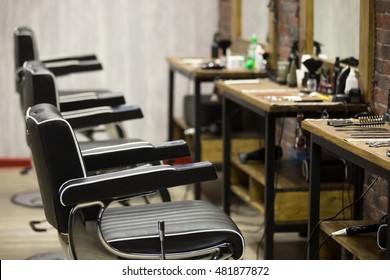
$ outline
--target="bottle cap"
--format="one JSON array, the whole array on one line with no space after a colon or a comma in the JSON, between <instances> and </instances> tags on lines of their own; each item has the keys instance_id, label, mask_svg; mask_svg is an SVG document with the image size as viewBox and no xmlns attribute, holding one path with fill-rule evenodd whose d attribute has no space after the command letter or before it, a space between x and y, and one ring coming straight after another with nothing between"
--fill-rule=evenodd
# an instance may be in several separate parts
<instances>
[{"instance_id":1,"label":"bottle cap","mask_svg":"<svg viewBox=\"0 0 390 280\"><path fill-rule=\"evenodd\" d=\"M256 34L253 33L251 39L251 43L257 43L257 38Z\"/></svg>"}]
</instances>

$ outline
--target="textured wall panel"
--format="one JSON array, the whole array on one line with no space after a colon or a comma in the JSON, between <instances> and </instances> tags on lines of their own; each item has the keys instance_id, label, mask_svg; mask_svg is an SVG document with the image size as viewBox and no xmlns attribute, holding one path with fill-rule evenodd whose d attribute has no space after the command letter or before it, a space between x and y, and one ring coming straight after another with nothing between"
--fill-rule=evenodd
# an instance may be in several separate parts
<instances>
[{"instance_id":1,"label":"textured wall panel","mask_svg":"<svg viewBox=\"0 0 390 280\"><path fill-rule=\"evenodd\" d=\"M60 54L73 54L96 53L103 64L104 70L100 72L74 75L58 79L58 87L63 88L76 88L103 87L125 92L128 103L137 104L143 109L145 118L126 124L129 136L144 138L156 144L167 139L167 115L168 67L164 57L168 55L176 55L205 56L209 55L212 37L217 28L218 0L148 0L144 1L130 0L66 0L62 1L42 0L0 0L0 34L1 38L0 67L0 88L2 97L0 105L0 157L12 157L27 156L29 153L25 143L24 124L19 107L19 101L14 89L13 32L17 26L28 25L36 31L41 58ZM193 86L186 79L178 77L177 94L175 110L177 114L181 114L182 95L187 91L192 91Z\"/></svg>"}]
</instances>

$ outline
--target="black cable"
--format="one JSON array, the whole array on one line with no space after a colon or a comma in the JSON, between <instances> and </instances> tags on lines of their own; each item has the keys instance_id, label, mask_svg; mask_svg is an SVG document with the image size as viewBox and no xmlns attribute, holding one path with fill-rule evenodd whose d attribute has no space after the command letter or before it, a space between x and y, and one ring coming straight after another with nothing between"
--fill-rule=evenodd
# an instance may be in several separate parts
<instances>
[{"instance_id":1,"label":"black cable","mask_svg":"<svg viewBox=\"0 0 390 280\"><path fill-rule=\"evenodd\" d=\"M378 180L379 176L377 176L371 183L367 188L362 194L359 198L358 198L352 203L344 207L338 212L333 216L329 218L325 219L319 221L313 229L309 236L308 240L305 247L304 253L303 255L305 260L307 257L307 250L313 236L317 229L320 225L322 222L332 220L334 219L341 213L346 209L354 205L360 201L365 195L373 186L376 181Z\"/></svg>"}]
</instances>

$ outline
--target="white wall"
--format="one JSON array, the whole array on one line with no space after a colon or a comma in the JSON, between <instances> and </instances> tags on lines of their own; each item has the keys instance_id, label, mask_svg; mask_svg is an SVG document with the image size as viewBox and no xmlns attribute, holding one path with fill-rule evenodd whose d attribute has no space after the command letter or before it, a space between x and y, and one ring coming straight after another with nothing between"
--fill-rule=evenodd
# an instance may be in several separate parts
<instances>
[{"instance_id":1,"label":"white wall","mask_svg":"<svg viewBox=\"0 0 390 280\"><path fill-rule=\"evenodd\" d=\"M153 143L158 143L167 139L168 66L164 58L169 55L208 56L213 35L217 28L218 0L64 0L60 1L46 0L0 0L0 34L1 38L0 67L0 88L1 92L0 113L0 158L24 157L30 155L25 142L24 125L19 105L19 100L14 88L13 33L15 27L22 25L30 26L36 32L41 58L62 54L75 54L96 53L103 64L104 71L74 75L58 79L59 88L72 88L103 87L125 92L127 102L139 105L146 116L141 120L127 122L126 127L130 136L142 138ZM177 80L175 114L181 115L182 95L187 91L193 91L193 84L178 75Z\"/></svg>"}]
</instances>

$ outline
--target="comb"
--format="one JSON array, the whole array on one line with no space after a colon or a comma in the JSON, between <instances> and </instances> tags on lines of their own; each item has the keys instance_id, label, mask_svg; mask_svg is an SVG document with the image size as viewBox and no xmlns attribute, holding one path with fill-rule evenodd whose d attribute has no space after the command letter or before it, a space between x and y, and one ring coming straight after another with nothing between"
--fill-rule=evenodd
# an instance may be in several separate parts
<instances>
[{"instance_id":1,"label":"comb","mask_svg":"<svg viewBox=\"0 0 390 280\"><path fill-rule=\"evenodd\" d=\"M362 116L358 118L359 122L353 122L349 121L341 122L343 121L335 122L332 125L335 127L356 126L361 127L372 127L383 126L385 123L384 115L373 115L369 116Z\"/></svg>"}]
</instances>

